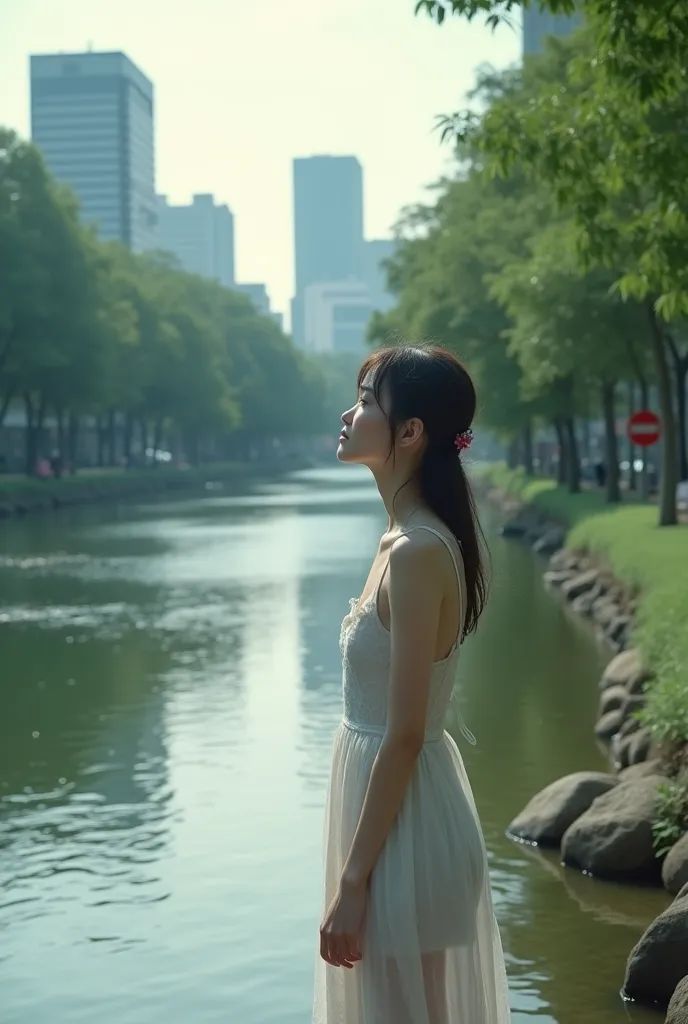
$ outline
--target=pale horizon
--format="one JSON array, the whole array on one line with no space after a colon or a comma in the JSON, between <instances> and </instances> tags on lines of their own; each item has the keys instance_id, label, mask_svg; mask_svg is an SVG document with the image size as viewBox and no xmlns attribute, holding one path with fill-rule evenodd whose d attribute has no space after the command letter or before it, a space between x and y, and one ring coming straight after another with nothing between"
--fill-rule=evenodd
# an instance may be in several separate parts
<instances>
[{"instance_id":1,"label":"pale horizon","mask_svg":"<svg viewBox=\"0 0 688 1024\"><path fill-rule=\"evenodd\" d=\"M226 203L235 215L236 281L266 283L273 308L288 316L293 286L292 159L317 155L356 155L364 170L365 238L388 238L404 206L423 201L428 188L451 168L451 148L441 146L435 118L463 105L481 63L501 68L520 59L520 33L504 26L494 33L482 24L453 19L440 29L424 16L414 17L414 0L379 0L372 11L365 0L330 0L325 11L321 0L265 0L259 9L244 5L228 12L224 0L196 0L192 8L176 10L159 0L138 3L122 0L114 7L104 2L64 0L58 12L48 0L25 0L19 10L12 4L3 14L3 36L0 42L0 124L30 138L29 55L62 52L123 51L152 82L155 90L156 191L175 204L189 202L195 193L212 193L217 203Z\"/></svg>"}]
</instances>

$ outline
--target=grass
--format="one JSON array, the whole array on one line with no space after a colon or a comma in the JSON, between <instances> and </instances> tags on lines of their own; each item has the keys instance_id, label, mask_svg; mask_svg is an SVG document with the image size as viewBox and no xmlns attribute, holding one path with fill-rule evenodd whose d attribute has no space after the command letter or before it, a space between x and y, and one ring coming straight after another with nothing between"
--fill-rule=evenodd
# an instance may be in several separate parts
<instances>
[{"instance_id":1,"label":"grass","mask_svg":"<svg viewBox=\"0 0 688 1024\"><path fill-rule=\"evenodd\" d=\"M119 489L122 483L132 484L139 480L152 483L170 480L200 481L210 478L226 478L250 472L259 467L260 463L233 462L208 464L195 467L181 468L177 466L158 465L154 467L126 469L122 468L81 470L73 476L66 474L58 480L53 478L43 479L14 475L0 476L0 501L49 493L62 494L94 487L104 490L111 488L115 491Z\"/></svg>"},{"instance_id":2,"label":"grass","mask_svg":"<svg viewBox=\"0 0 688 1024\"><path fill-rule=\"evenodd\" d=\"M523 471L512 471L501 465L485 467L481 472L491 485L545 513L567 529L567 546L587 550L607 563L617 579L640 593L633 641L656 676L647 693L648 700L643 719L664 749L674 750L688 747L688 526L657 527L657 507L629 501L616 506L607 506L601 493L590 491L572 495L553 481L528 479Z\"/></svg>"}]
</instances>

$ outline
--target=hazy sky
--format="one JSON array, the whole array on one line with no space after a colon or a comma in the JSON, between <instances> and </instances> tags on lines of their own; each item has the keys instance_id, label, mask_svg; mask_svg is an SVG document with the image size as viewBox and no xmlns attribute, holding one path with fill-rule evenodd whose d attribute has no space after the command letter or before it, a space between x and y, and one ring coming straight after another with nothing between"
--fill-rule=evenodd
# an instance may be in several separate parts
<instances>
[{"instance_id":1,"label":"hazy sky","mask_svg":"<svg viewBox=\"0 0 688 1024\"><path fill-rule=\"evenodd\" d=\"M519 33L503 27L495 36L482 25L455 20L439 29L425 17L414 17L414 0L133 0L0 0L0 123L28 136L30 129L28 63L29 53L93 50L123 50L152 80L155 86L157 189L175 202L188 202L193 192L211 192L234 211L238 281L267 281L274 308L286 311L293 288L291 158L322 153L357 155L364 168L366 237L388 236L402 206L423 199L424 189L448 167L448 151L441 147L434 127L435 115L459 108L481 62L502 66L520 58Z\"/></svg>"}]
</instances>

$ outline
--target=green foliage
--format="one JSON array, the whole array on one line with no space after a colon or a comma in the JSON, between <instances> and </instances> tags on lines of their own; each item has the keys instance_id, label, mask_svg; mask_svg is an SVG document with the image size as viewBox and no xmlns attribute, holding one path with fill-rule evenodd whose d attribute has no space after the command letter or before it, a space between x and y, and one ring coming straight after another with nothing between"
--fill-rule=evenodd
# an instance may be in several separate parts
<instances>
[{"instance_id":1,"label":"green foliage","mask_svg":"<svg viewBox=\"0 0 688 1024\"><path fill-rule=\"evenodd\" d=\"M659 786L655 821L653 825L653 836L655 852L658 857L664 857L688 830L688 787L676 782L670 782Z\"/></svg>"},{"instance_id":2,"label":"green foliage","mask_svg":"<svg viewBox=\"0 0 688 1024\"><path fill-rule=\"evenodd\" d=\"M222 448L234 437L246 442L293 433L311 434L324 428L324 384L320 371L295 348L272 320L259 315L245 297L208 280L185 273L163 254L134 255L115 243L101 243L81 224L75 199L52 181L37 150L12 132L0 129L0 352L0 424L11 403L22 401L28 418L26 469L34 466L36 438L47 413L55 416L62 427L86 414L111 423L115 414L140 427L145 437L157 443L167 430L180 437L191 458L199 457L199 445L212 440Z\"/></svg>"}]
</instances>

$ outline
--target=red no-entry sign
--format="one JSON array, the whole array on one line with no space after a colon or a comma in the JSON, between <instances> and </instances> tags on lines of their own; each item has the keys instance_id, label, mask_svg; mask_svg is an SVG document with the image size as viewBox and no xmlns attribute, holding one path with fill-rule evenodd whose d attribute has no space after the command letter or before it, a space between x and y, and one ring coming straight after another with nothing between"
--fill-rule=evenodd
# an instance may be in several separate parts
<instances>
[{"instance_id":1,"label":"red no-entry sign","mask_svg":"<svg viewBox=\"0 0 688 1024\"><path fill-rule=\"evenodd\" d=\"M661 422L659 417L653 412L649 410L642 410L629 417L627 429L628 435L632 443L640 447L645 447L653 445L661 438Z\"/></svg>"}]
</instances>

